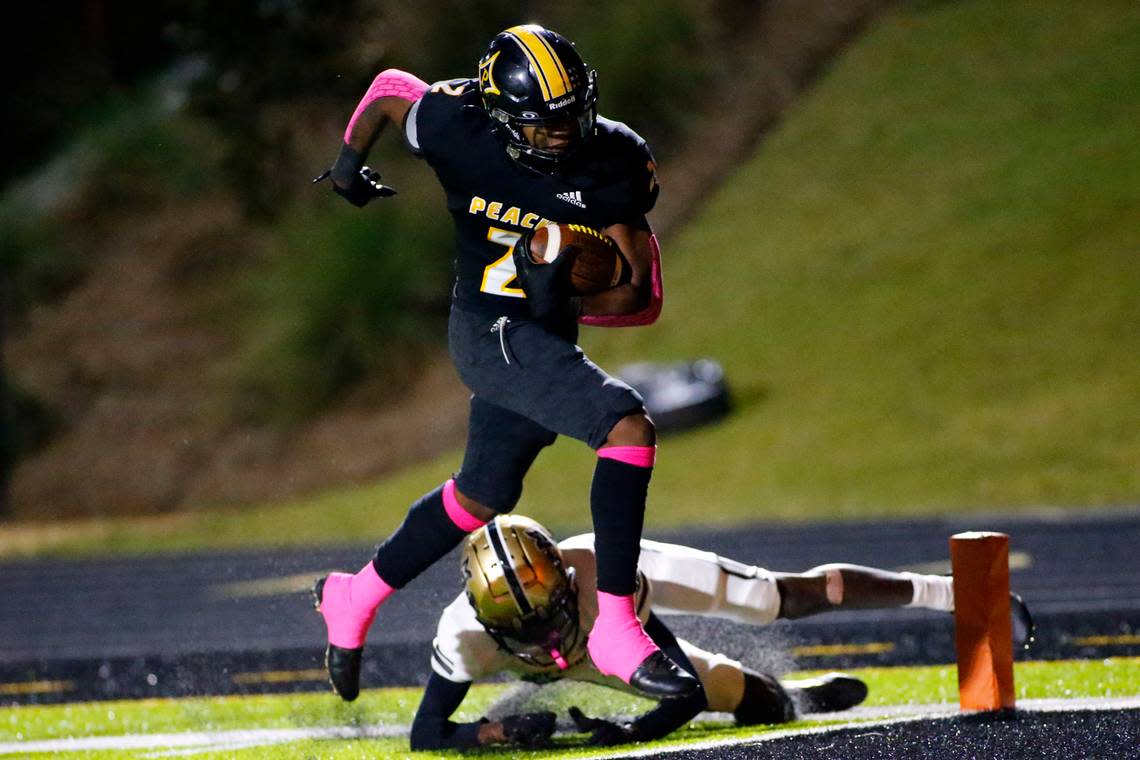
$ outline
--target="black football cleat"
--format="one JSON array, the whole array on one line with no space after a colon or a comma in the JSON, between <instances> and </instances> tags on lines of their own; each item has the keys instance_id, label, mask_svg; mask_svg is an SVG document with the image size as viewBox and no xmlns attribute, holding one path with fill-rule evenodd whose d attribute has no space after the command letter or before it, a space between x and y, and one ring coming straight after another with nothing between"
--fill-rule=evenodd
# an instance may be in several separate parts
<instances>
[{"instance_id":1,"label":"black football cleat","mask_svg":"<svg viewBox=\"0 0 1140 760\"><path fill-rule=\"evenodd\" d=\"M656 699L671 699L687 697L692 695L701 688L700 681L680 667L662 651L657 650L646 658L630 676L629 685L645 696Z\"/></svg>"},{"instance_id":2,"label":"black football cleat","mask_svg":"<svg viewBox=\"0 0 1140 760\"><path fill-rule=\"evenodd\" d=\"M1019 594L1011 591L1010 598L1011 634L1013 649L1029 650L1036 639L1036 629L1035 624L1026 604Z\"/></svg>"},{"instance_id":3,"label":"black football cleat","mask_svg":"<svg viewBox=\"0 0 1140 760\"><path fill-rule=\"evenodd\" d=\"M1034 622L1027 606L1019 594L1011 591L1010 598L1011 628L1013 648L1028 650L1034 642L1036 631Z\"/></svg>"},{"instance_id":4,"label":"black football cleat","mask_svg":"<svg viewBox=\"0 0 1140 760\"><path fill-rule=\"evenodd\" d=\"M801 712L808 713L835 712L849 709L863 702L868 693L867 685L858 678L842 673L832 672L818 677L799 680L785 680L781 682L787 691L798 704Z\"/></svg>"},{"instance_id":5,"label":"black football cleat","mask_svg":"<svg viewBox=\"0 0 1140 760\"><path fill-rule=\"evenodd\" d=\"M334 691L345 701L354 701L359 694L363 647L351 649L340 647L329 643L326 648L324 660L330 683ZM315 583L311 591L315 609L319 611L326 578L320 578Z\"/></svg>"},{"instance_id":6,"label":"black football cleat","mask_svg":"<svg viewBox=\"0 0 1140 760\"><path fill-rule=\"evenodd\" d=\"M325 654L325 664L329 679L334 691L345 701L352 701L356 699L359 693L359 689L363 647L354 649L347 649L328 643Z\"/></svg>"}]
</instances>

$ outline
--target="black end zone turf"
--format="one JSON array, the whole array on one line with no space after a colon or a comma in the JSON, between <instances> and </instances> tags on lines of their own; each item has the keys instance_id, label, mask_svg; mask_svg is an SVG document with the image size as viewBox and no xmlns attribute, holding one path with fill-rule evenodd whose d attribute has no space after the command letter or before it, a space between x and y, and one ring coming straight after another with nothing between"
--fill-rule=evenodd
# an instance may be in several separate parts
<instances>
[{"instance_id":1,"label":"black end zone turf","mask_svg":"<svg viewBox=\"0 0 1140 760\"><path fill-rule=\"evenodd\" d=\"M929 759L969 758L975 760L1074 760L1078 758L1140 758L1140 709L1122 710L1084 710L1037 712L1014 711L1010 714L984 714L844 729L832 732L788 737L721 748L663 754L670 760L741 760L760 757L784 760L818 760L822 758L842 758L846 760Z\"/></svg>"}]
</instances>

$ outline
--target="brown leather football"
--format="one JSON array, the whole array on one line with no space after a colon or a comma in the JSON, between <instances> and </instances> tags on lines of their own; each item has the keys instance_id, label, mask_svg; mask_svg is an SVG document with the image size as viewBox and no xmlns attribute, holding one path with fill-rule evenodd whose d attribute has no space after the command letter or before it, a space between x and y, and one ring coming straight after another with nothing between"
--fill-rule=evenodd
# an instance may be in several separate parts
<instances>
[{"instance_id":1,"label":"brown leather football","mask_svg":"<svg viewBox=\"0 0 1140 760\"><path fill-rule=\"evenodd\" d=\"M592 295L615 287L629 281L630 268L613 239L592 228L575 224L550 224L539 228L533 236L530 245L531 256L534 261L550 263L560 255L574 256L570 274L571 288L576 295Z\"/></svg>"}]
</instances>

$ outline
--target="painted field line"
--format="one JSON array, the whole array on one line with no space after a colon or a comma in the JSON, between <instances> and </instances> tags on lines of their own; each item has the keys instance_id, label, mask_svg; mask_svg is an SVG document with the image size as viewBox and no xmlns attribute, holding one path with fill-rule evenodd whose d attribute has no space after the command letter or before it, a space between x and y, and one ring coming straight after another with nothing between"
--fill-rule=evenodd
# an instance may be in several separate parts
<instances>
[{"instance_id":1,"label":"painted field line","mask_svg":"<svg viewBox=\"0 0 1140 760\"><path fill-rule=\"evenodd\" d=\"M75 690L75 682L68 680L39 680L23 682L0 683L0 696L8 696L59 693Z\"/></svg>"},{"instance_id":2,"label":"painted field line","mask_svg":"<svg viewBox=\"0 0 1140 760\"><path fill-rule=\"evenodd\" d=\"M1140 644L1140 635L1136 634L1124 634L1120 635L1102 635L1078 637L1070 639L1069 643L1078 646L1106 646L1119 645L1123 646Z\"/></svg>"},{"instance_id":3,"label":"painted field line","mask_svg":"<svg viewBox=\"0 0 1140 760\"><path fill-rule=\"evenodd\" d=\"M190 755L205 752L223 751L309 740L396 738L409 735L407 725L354 726L183 732L69 738L0 743L0 755L61 752L122 751L153 751L152 756ZM686 743L663 747L657 745L624 751L620 757L647 757L684 751L718 748L757 743L790 736L818 734L845 728L864 728L961 715L955 704L934 704L859 708L841 713L815 714L812 719L831 720L853 716L855 720L822 726L770 731L754 736ZM1120 698L1019 700L1018 711L1041 711L1140 709L1140 696ZM594 758L615 757L612 751L590 756Z\"/></svg>"},{"instance_id":4,"label":"painted field line","mask_svg":"<svg viewBox=\"0 0 1140 760\"><path fill-rule=\"evenodd\" d=\"M797 646L792 648L791 653L798 657L821 657L870 654L888 653L894 650L894 644L890 642L872 642L860 644L810 645Z\"/></svg>"},{"instance_id":5,"label":"painted field line","mask_svg":"<svg viewBox=\"0 0 1140 760\"><path fill-rule=\"evenodd\" d=\"M232 599L265 597L303 592L311 588L315 580L331 572L327 570L316 570L307 572L278 577L273 577L213 585L209 591L214 598Z\"/></svg>"},{"instance_id":6,"label":"painted field line","mask_svg":"<svg viewBox=\"0 0 1140 760\"><path fill-rule=\"evenodd\" d=\"M328 678L327 671L322 668L316 669L248 672L236 673L231 676L232 682L238 684L274 684L310 681L324 681Z\"/></svg>"},{"instance_id":7,"label":"painted field line","mask_svg":"<svg viewBox=\"0 0 1140 760\"><path fill-rule=\"evenodd\" d=\"M209 751L278 744L303 740L388 738L408 735L408 726L373 725L356 727L349 726L300 728L230 730L210 732L203 731L85 737L71 737L58 739L0 743L0 755L59 752L83 752L96 751L181 749L193 751Z\"/></svg>"}]
</instances>

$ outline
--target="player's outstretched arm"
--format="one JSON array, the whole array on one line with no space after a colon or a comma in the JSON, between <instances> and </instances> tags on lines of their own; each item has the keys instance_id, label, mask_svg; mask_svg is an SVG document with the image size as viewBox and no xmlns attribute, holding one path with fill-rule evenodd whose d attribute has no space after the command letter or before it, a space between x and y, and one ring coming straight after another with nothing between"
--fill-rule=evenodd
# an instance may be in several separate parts
<instances>
[{"instance_id":1,"label":"player's outstretched arm","mask_svg":"<svg viewBox=\"0 0 1140 760\"><path fill-rule=\"evenodd\" d=\"M508 716L496 721L490 721L485 718L472 723L456 723L449 719L463 701L470 687L471 682L453 682L434 672L430 676L423 698L412 724L410 742L412 749L417 751L439 749L464 749L503 743L518 746L540 746L546 743L554 732L556 715L550 711Z\"/></svg>"},{"instance_id":2,"label":"player's outstretched arm","mask_svg":"<svg viewBox=\"0 0 1140 760\"><path fill-rule=\"evenodd\" d=\"M365 157L388 123L402 124L412 104L421 98L428 88L428 84L411 74L397 69L386 69L376 76L369 89L358 104L346 127L343 143Z\"/></svg>"},{"instance_id":3,"label":"player's outstretched arm","mask_svg":"<svg viewBox=\"0 0 1140 760\"><path fill-rule=\"evenodd\" d=\"M334 164L314 182L331 177L333 190L355 206L362 207L375 198L393 195L395 190L380 183L380 174L364 165L368 153L380 133L391 122L402 125L413 103L420 99L428 88L427 84L413 75L396 69L387 69L378 75L357 106L346 128L341 146Z\"/></svg>"},{"instance_id":4,"label":"player's outstretched arm","mask_svg":"<svg viewBox=\"0 0 1140 760\"><path fill-rule=\"evenodd\" d=\"M430 676L425 692L412 724L410 740L412 750L452 748L468 748L480 746L479 733L484 722L466 723L456 723L449 719L463 701L470 687L471 682L453 682L433 672Z\"/></svg>"}]
</instances>

